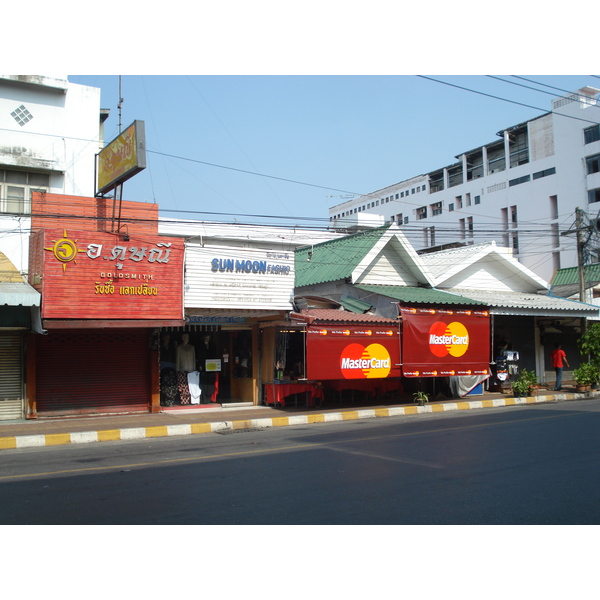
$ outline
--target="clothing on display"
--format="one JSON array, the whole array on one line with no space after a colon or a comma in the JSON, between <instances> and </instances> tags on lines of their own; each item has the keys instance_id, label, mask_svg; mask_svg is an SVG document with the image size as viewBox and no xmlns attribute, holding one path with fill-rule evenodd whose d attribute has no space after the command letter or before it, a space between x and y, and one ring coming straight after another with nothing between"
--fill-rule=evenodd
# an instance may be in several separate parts
<instances>
[{"instance_id":1,"label":"clothing on display","mask_svg":"<svg viewBox=\"0 0 600 600\"><path fill-rule=\"evenodd\" d=\"M194 371L187 374L188 384L189 391L191 399L191 404L199 404L201 396L200 379L200 374L198 371Z\"/></svg>"}]
</instances>

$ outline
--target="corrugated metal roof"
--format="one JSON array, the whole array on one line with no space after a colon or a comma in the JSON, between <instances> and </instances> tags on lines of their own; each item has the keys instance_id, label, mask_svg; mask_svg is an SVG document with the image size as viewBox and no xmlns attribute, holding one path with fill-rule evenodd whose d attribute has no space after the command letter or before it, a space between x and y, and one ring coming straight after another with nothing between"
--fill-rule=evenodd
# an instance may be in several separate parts
<instances>
[{"instance_id":1,"label":"corrugated metal roof","mask_svg":"<svg viewBox=\"0 0 600 600\"><path fill-rule=\"evenodd\" d=\"M40 306L41 294L26 282L19 283L0 283L0 305L15 306L24 306L28 307L35 306Z\"/></svg>"},{"instance_id":2,"label":"corrugated metal roof","mask_svg":"<svg viewBox=\"0 0 600 600\"><path fill-rule=\"evenodd\" d=\"M340 299L340 303L345 309L359 314L364 313L369 310L373 306L369 303L352 297L347 296Z\"/></svg>"},{"instance_id":3,"label":"corrugated metal roof","mask_svg":"<svg viewBox=\"0 0 600 600\"><path fill-rule=\"evenodd\" d=\"M346 310L330 309L303 309L300 314L307 316L314 317L316 322L336 322L357 323L388 324L397 323L397 320L379 316L366 314L357 314Z\"/></svg>"},{"instance_id":4,"label":"corrugated metal roof","mask_svg":"<svg viewBox=\"0 0 600 600\"><path fill-rule=\"evenodd\" d=\"M342 280L351 276L353 271L388 229L389 225L383 227L347 236L343 238L324 242L300 249L295 252L295 284L297 288L332 281Z\"/></svg>"},{"instance_id":5,"label":"corrugated metal roof","mask_svg":"<svg viewBox=\"0 0 600 600\"><path fill-rule=\"evenodd\" d=\"M507 292L476 290L452 289L453 293L460 294L465 298L476 300L492 308L507 309L507 311L514 309L529 310L533 314L542 314L565 312L575 316L579 315L584 316L598 314L598 307L573 300L548 295L516 292Z\"/></svg>"},{"instance_id":6,"label":"corrugated metal roof","mask_svg":"<svg viewBox=\"0 0 600 600\"><path fill-rule=\"evenodd\" d=\"M389 297L402 303L429 304L433 305L437 304L452 305L484 305L485 303L477 301L473 299L468 299L461 296L430 288L395 286L373 285L359 285L355 288Z\"/></svg>"},{"instance_id":7,"label":"corrugated metal roof","mask_svg":"<svg viewBox=\"0 0 600 600\"><path fill-rule=\"evenodd\" d=\"M578 285L579 281L578 267L558 269L551 281L551 286L572 285ZM584 266L584 281L594 285L600 283L600 263Z\"/></svg>"}]
</instances>

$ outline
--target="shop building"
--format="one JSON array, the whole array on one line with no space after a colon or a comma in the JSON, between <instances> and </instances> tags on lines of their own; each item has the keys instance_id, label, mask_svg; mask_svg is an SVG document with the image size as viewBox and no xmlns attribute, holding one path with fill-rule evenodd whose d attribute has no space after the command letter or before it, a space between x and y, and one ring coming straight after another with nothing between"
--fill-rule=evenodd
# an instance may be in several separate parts
<instances>
[{"instance_id":1,"label":"shop building","mask_svg":"<svg viewBox=\"0 0 600 600\"><path fill-rule=\"evenodd\" d=\"M175 381L180 379L174 349L185 334L196 368L193 377L201 392L193 400L200 408L223 404L261 404L265 393L265 382L273 381L275 332L278 328L287 329L296 321L290 317L294 309L294 250L308 244L343 237L340 233L281 228L270 226L192 221L165 221L158 224L162 236L182 236L186 239L184 293L185 325L181 327L166 327L161 330L161 380L165 382L161 389L161 409L167 411L188 408L193 399L183 401Z\"/></svg>"},{"instance_id":2,"label":"shop building","mask_svg":"<svg viewBox=\"0 0 600 600\"><path fill-rule=\"evenodd\" d=\"M545 380L545 358L550 353L548 323L559 321L572 324L580 319L598 317L598 307L548 295L548 284L516 260L508 249L496 247L494 243L422 255L416 253L396 224L391 225L304 248L296 251L296 284L297 304L302 302L307 309L329 300L348 310L399 319L402 373L404 387L411 378L476 377L470 382L477 384L493 375L492 369L499 347L516 350L520 356L520 366L535 371L541 382Z\"/></svg>"},{"instance_id":3,"label":"shop building","mask_svg":"<svg viewBox=\"0 0 600 600\"><path fill-rule=\"evenodd\" d=\"M27 417L128 412L159 412L159 394L158 331L163 327L183 326L183 240L158 236L157 206L144 203L121 202L121 232L112 232L112 221L106 218L106 199L45 195L37 199L32 219L29 276L30 283L41 295L41 335L31 334L28 339L29 384L27 398Z\"/></svg>"},{"instance_id":4,"label":"shop building","mask_svg":"<svg viewBox=\"0 0 600 600\"><path fill-rule=\"evenodd\" d=\"M34 329L39 320L40 294L29 285L8 258L0 251L0 420L22 419L24 413L26 392L26 369L25 356L27 333Z\"/></svg>"}]
</instances>

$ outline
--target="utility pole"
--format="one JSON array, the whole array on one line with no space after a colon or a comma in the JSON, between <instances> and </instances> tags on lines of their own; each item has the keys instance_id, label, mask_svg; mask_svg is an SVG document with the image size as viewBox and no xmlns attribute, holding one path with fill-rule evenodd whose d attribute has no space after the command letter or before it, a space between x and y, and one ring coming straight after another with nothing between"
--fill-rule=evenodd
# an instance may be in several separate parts
<instances>
[{"instance_id":1,"label":"utility pole","mask_svg":"<svg viewBox=\"0 0 600 600\"><path fill-rule=\"evenodd\" d=\"M584 265L584 249L585 243L583 240L583 222L582 215L583 211L578 206L576 209L576 224L577 246L578 273L579 287L579 298L580 302L585 302L585 288Z\"/></svg>"}]
</instances>

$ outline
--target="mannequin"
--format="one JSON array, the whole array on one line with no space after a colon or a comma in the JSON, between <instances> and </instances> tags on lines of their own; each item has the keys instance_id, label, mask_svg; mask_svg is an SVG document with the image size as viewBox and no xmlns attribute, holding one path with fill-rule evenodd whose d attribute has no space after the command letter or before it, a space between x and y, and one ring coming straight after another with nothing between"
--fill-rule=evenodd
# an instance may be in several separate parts
<instances>
[{"instance_id":1,"label":"mannequin","mask_svg":"<svg viewBox=\"0 0 600 600\"><path fill-rule=\"evenodd\" d=\"M181 404L190 404L191 400L191 396L188 381L188 373L196 371L196 367L195 348L189 342L189 334L185 333L182 336L182 343L177 347L176 358L176 366Z\"/></svg>"},{"instance_id":2,"label":"mannequin","mask_svg":"<svg viewBox=\"0 0 600 600\"><path fill-rule=\"evenodd\" d=\"M184 333L182 336L182 343L177 347L176 358L176 370L179 372L190 372L196 370L195 347L189 343L189 334Z\"/></svg>"},{"instance_id":3,"label":"mannequin","mask_svg":"<svg viewBox=\"0 0 600 600\"><path fill-rule=\"evenodd\" d=\"M201 386L203 403L209 403L215 391L215 383L217 376L217 374L213 372L206 372L206 361L217 357L213 342L209 333L205 333L198 347L198 356L199 370L202 371L202 381Z\"/></svg>"}]
</instances>

